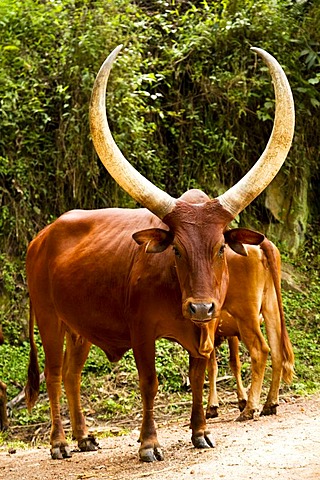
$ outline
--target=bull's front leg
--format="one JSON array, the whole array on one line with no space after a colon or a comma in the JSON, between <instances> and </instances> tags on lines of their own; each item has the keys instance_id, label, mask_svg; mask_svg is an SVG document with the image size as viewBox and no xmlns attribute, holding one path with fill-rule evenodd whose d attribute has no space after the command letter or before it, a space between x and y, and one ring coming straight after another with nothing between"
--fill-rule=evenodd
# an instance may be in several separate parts
<instances>
[{"instance_id":1,"label":"bull's front leg","mask_svg":"<svg viewBox=\"0 0 320 480\"><path fill-rule=\"evenodd\" d=\"M219 403L217 389L217 383L216 383L218 371L218 366L216 358L216 353L215 348L212 352L210 357L208 361L207 367L209 382L209 391L208 402L206 412L206 419L218 417L218 413Z\"/></svg>"},{"instance_id":2,"label":"bull's front leg","mask_svg":"<svg viewBox=\"0 0 320 480\"><path fill-rule=\"evenodd\" d=\"M139 451L139 457L141 461L148 462L152 462L158 460L163 460L163 455L158 441L154 417L154 399L158 390L158 381L155 366L155 345L153 341L152 345L146 344L142 345L140 344L138 348L133 347L133 351L139 375L139 383L143 406L143 417L139 440L141 444Z\"/></svg>"},{"instance_id":3,"label":"bull's front leg","mask_svg":"<svg viewBox=\"0 0 320 480\"><path fill-rule=\"evenodd\" d=\"M203 390L207 360L203 358L196 358L189 356L189 375L192 392L192 409L191 418L192 440L193 445L197 448L211 448L215 446L215 442L210 432L207 428L203 406Z\"/></svg>"}]
</instances>

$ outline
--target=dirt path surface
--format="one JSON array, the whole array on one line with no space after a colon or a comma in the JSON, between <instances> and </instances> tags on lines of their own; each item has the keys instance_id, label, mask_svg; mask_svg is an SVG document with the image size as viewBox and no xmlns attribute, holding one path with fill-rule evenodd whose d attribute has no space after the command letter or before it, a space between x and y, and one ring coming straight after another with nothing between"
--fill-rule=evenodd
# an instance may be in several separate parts
<instances>
[{"instance_id":1,"label":"dirt path surface","mask_svg":"<svg viewBox=\"0 0 320 480\"><path fill-rule=\"evenodd\" d=\"M320 395L307 398L294 399L280 405L277 417L264 417L245 423L234 422L236 411L222 412L220 418L208 421L216 440L216 449L197 450L192 447L187 415L177 421L173 418L158 424L158 436L165 455L165 461L148 464L139 462L137 454L138 448L137 440L139 432L133 429L129 435L99 439L100 450L88 453L80 453L75 450L71 459L65 460L51 460L48 446L30 449L19 449L14 453L10 453L2 447L0 453L0 478L8 480L63 480L90 479L127 480L136 479L167 480L209 480L224 479L247 480L251 479L268 480L284 479L289 480L320 480Z\"/></svg>"}]
</instances>

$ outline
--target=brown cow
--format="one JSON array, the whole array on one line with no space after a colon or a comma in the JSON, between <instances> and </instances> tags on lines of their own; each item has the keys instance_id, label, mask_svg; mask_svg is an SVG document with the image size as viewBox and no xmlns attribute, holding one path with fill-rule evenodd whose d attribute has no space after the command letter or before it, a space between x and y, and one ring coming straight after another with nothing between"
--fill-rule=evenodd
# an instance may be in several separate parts
<instances>
[{"instance_id":1,"label":"brown cow","mask_svg":"<svg viewBox=\"0 0 320 480\"><path fill-rule=\"evenodd\" d=\"M7 415L7 401L6 390L7 388L5 383L0 380L0 431L3 431L9 428L9 423ZM4 341L1 324L0 327L0 345L2 345Z\"/></svg>"},{"instance_id":2,"label":"brown cow","mask_svg":"<svg viewBox=\"0 0 320 480\"><path fill-rule=\"evenodd\" d=\"M241 242L259 244L264 236L245 230L227 230L228 224L269 184L284 161L291 144L294 128L294 110L291 90L283 70L272 56L260 49L254 49L267 63L275 85L276 107L274 127L269 143L259 160L243 179L218 198L211 200L204 194L196 192L176 200L156 187L136 171L125 159L115 143L108 126L105 107L106 86L112 64L121 47L117 47L106 60L98 73L93 89L90 112L91 131L95 147L103 163L114 178L133 198L148 209L107 209L91 211L72 211L63 215L39 233L29 246L27 254L27 273L31 307L30 336L31 352L26 396L29 408L35 403L39 389L36 348L33 336L34 316L37 321L45 353L45 374L51 410L51 453L53 458L61 458L70 456L60 416L61 381L63 380L68 399L73 433L81 450L96 449L96 441L88 435L80 404L80 379L82 369L92 343L100 347L112 362L118 360L132 347L139 375L139 382L143 405L143 417L140 435L140 459L147 462L164 458L157 439L153 413L154 400L158 385L155 368L155 341L161 337L178 341L190 354L190 380L193 397L191 418L192 442L198 448L212 447L214 443L207 429L202 401L202 394L207 360L213 348L209 325L214 325L219 317L228 286L228 272L225 253L226 242L240 254L246 254ZM66 336L66 351L63 357L63 344ZM185 200L192 197L192 202Z\"/></svg>"},{"instance_id":3,"label":"brown cow","mask_svg":"<svg viewBox=\"0 0 320 480\"><path fill-rule=\"evenodd\" d=\"M226 299L215 335L215 344L218 345L226 336L229 344L230 354L230 366L236 378L238 402L241 413L238 420L245 420L253 418L254 414L259 408L259 402L267 357L269 349L263 338L260 328L261 320L265 321L266 331L269 344L271 348L272 370L272 379L267 399L260 415L276 414L276 408L279 404L278 396L281 377L288 383L292 382L293 372L294 356L291 343L286 329L281 294L281 260L279 251L273 243L266 239L258 246L246 246L248 253L247 257L235 255L231 250L227 248L227 260L230 279ZM208 363L209 383L210 388L206 416L212 418L217 416L218 400L216 388L217 364L214 350ZM239 355L239 336L248 349L252 362L252 381L248 397L241 381L241 365ZM262 349L255 349L254 343L255 339L251 333L255 330L260 332ZM253 377L259 378L256 382Z\"/></svg>"}]
</instances>

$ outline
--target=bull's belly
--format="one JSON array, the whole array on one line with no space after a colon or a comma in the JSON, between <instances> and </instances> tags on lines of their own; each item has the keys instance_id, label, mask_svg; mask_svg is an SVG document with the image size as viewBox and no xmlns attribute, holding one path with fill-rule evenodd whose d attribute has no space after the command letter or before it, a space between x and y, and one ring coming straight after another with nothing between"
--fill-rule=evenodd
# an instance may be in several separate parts
<instances>
[{"instance_id":1,"label":"bull's belly","mask_svg":"<svg viewBox=\"0 0 320 480\"><path fill-rule=\"evenodd\" d=\"M75 280L72 284L72 289L61 288L62 282L55 281L56 288L54 292L55 304L58 317L70 328L104 351L111 362L119 361L128 349L148 349L158 338L166 338L178 342L194 357L201 357L207 354L208 342L201 329L188 319L183 318L181 308L181 299L170 296L166 290L162 290L161 295L152 288L142 288L140 284L135 290L131 289L129 300L124 290L121 292L113 286L104 284L104 288L92 289L88 281L79 283L79 277L77 278L78 288L75 288ZM144 293L148 291L148 296Z\"/></svg>"},{"instance_id":2,"label":"bull's belly","mask_svg":"<svg viewBox=\"0 0 320 480\"><path fill-rule=\"evenodd\" d=\"M66 304L60 305L56 305L56 311L58 319L66 325L68 329L74 332L100 348L104 351L111 362L118 362L122 357L132 346L131 336L129 327L127 320L123 314L116 314L114 309L107 309L105 305L98 307L98 303L83 301L79 298L78 301L72 302L72 307L68 308Z\"/></svg>"}]
</instances>

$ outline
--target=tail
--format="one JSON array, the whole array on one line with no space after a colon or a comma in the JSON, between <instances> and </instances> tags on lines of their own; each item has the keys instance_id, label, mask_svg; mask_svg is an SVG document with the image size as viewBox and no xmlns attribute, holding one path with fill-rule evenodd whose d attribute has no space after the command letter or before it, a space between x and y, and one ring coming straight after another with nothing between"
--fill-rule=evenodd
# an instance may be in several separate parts
<instances>
[{"instance_id":1,"label":"tail","mask_svg":"<svg viewBox=\"0 0 320 480\"><path fill-rule=\"evenodd\" d=\"M35 317L32 305L31 298L29 302L30 307L29 314L29 332L30 350L28 372L28 378L27 383L25 389L25 394L27 407L30 412L37 400L39 395L40 383L40 374L38 360L38 356L37 347L34 338L34 325Z\"/></svg>"},{"instance_id":2,"label":"tail","mask_svg":"<svg viewBox=\"0 0 320 480\"><path fill-rule=\"evenodd\" d=\"M281 336L282 358L282 377L285 382L289 384L292 382L294 374L294 355L292 346L286 327L283 306L281 291L281 258L278 250L266 237L260 246L267 258L275 289L278 303L281 325Z\"/></svg>"}]
</instances>

